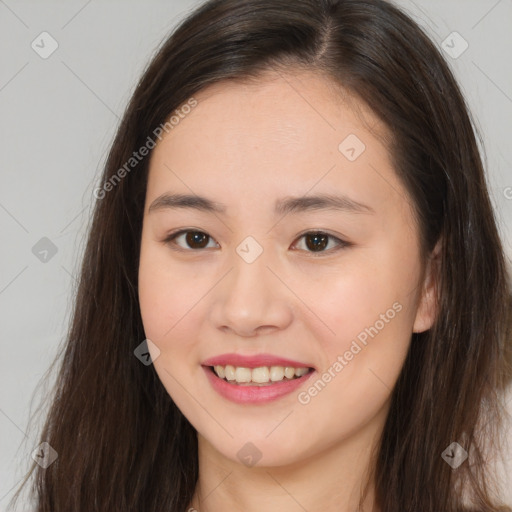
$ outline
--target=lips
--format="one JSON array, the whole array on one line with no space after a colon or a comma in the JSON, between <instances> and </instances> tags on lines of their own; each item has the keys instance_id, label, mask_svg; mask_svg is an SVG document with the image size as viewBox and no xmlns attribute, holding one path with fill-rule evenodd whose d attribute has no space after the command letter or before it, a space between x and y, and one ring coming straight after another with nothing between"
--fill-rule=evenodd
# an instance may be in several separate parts
<instances>
[{"instance_id":1,"label":"lips","mask_svg":"<svg viewBox=\"0 0 512 512\"><path fill-rule=\"evenodd\" d=\"M243 356L239 354L225 354L205 360L202 365L208 379L214 390L223 397L238 404L261 404L276 400L289 394L304 384L316 371L311 365L298 361L266 354L262 354L254 356ZM292 379L285 379L274 382L268 382L264 385L249 382L244 384L234 381L229 381L220 377L214 372L214 367L234 367L248 371L265 367L274 368L279 367L307 369L307 373L296 376Z\"/></svg>"},{"instance_id":2,"label":"lips","mask_svg":"<svg viewBox=\"0 0 512 512\"><path fill-rule=\"evenodd\" d=\"M204 366L214 366L218 365L222 366L231 365L236 367L255 368L265 366L278 366L299 368L303 367L308 368L313 368L311 364L280 357L269 354L261 354L253 356L246 356L238 354L225 354L213 357L206 360L201 364Z\"/></svg>"}]
</instances>

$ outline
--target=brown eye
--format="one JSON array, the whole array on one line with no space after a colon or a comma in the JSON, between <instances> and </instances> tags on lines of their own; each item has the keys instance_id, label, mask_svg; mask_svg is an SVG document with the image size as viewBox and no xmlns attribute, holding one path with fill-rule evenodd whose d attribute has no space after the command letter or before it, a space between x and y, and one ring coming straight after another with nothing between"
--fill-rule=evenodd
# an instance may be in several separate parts
<instances>
[{"instance_id":1,"label":"brown eye","mask_svg":"<svg viewBox=\"0 0 512 512\"><path fill-rule=\"evenodd\" d=\"M299 239L300 240L304 239L306 248L304 249L306 252L322 254L323 253L329 253L342 248L349 247L351 244L340 239L339 238L324 232L309 232L302 235ZM334 248L330 248L325 250L331 240L335 241Z\"/></svg>"},{"instance_id":2,"label":"brown eye","mask_svg":"<svg viewBox=\"0 0 512 512\"><path fill-rule=\"evenodd\" d=\"M200 231L188 230L183 230L171 235L164 240L165 244L171 242L176 245L182 248L196 250L203 249L208 246L208 242L210 241L211 237L205 233ZM186 245L184 246L175 242L183 237Z\"/></svg>"},{"instance_id":3,"label":"brown eye","mask_svg":"<svg viewBox=\"0 0 512 512\"><path fill-rule=\"evenodd\" d=\"M187 232L185 239L188 245L193 248L204 248L208 242L209 236L204 233L200 232Z\"/></svg>"},{"instance_id":4,"label":"brown eye","mask_svg":"<svg viewBox=\"0 0 512 512\"><path fill-rule=\"evenodd\" d=\"M322 251L328 244L329 236L324 234L319 233L317 234L309 234L305 235L306 245L310 250L315 251L319 250Z\"/></svg>"}]
</instances>

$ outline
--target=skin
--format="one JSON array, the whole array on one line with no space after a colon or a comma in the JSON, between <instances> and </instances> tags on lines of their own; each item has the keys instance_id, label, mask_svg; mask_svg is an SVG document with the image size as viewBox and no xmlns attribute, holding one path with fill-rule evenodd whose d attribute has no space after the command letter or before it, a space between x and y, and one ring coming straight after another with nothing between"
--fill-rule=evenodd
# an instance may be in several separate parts
<instances>
[{"instance_id":1,"label":"skin","mask_svg":"<svg viewBox=\"0 0 512 512\"><path fill-rule=\"evenodd\" d=\"M143 224L139 274L140 305L146 336L161 350L153 365L165 389L198 432L200 477L191 506L202 512L223 510L268 511L351 511L355 510L389 407L390 394L404 362L412 333L429 329L435 317L433 265L421 266L419 236L409 197L391 165L383 139L385 128L359 100L345 92L344 97L326 78L306 71L283 73L266 73L255 84L217 83L194 96L199 104L158 143L151 156ZM205 359L224 353L256 354L268 353L307 363L319 372L306 386L271 403L237 405L216 394L200 365ZM374 209L373 213L319 210L274 215L274 201L287 196L308 196L319 193L342 193ZM374 324L397 302L402 308L307 404L299 403L298 393L306 390L345 353L361 331ZM202 212L191 208L148 210L152 202L163 193L197 194L226 205L226 214ZM341 248L334 237L318 253L302 234L320 229L353 245ZM355 134L367 147L355 161L349 161L337 147L350 134ZM250 235L262 246L263 253L250 265L235 250ZM199 230L211 237L191 248L184 235L166 244L166 235L179 229ZM245 467L236 454L249 440L262 454L254 467ZM363 511L377 510L373 502L373 484L371 479Z\"/></svg>"}]
</instances>

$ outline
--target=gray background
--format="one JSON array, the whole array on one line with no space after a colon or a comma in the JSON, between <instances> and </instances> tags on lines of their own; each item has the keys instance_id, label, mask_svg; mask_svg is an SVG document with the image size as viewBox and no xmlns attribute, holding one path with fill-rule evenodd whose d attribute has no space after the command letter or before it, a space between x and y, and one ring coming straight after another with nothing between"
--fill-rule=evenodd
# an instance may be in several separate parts
<instances>
[{"instance_id":1,"label":"gray background","mask_svg":"<svg viewBox=\"0 0 512 512\"><path fill-rule=\"evenodd\" d=\"M0 227L2 238L0 257L0 319L1 323L0 392L0 511L4 511L16 485L32 461L30 455L37 445L37 419L30 430L28 420L46 393L42 379L52 360L61 350L70 313L72 292L93 200L92 194L120 117L143 68L158 45L179 21L200 2L188 0L156 1L73 1L65 2L0 0L0 130L1 152ZM512 122L512 0L409 1L399 2L443 49L443 40L458 53L464 44L449 34L457 31L470 46L457 59L447 56L461 85L485 142L489 186L509 260L512 255L512 145L510 141ZM58 42L58 49L45 60L30 46L44 30ZM33 254L33 247L44 237L50 239L58 252Z\"/></svg>"}]
</instances>

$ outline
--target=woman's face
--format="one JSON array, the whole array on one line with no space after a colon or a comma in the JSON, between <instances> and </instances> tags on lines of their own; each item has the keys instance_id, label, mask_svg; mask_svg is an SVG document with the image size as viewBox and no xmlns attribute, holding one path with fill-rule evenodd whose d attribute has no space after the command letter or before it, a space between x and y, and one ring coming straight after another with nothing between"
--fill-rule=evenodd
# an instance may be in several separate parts
<instances>
[{"instance_id":1,"label":"woman's face","mask_svg":"<svg viewBox=\"0 0 512 512\"><path fill-rule=\"evenodd\" d=\"M427 330L433 321L430 287L422 284L418 234L409 197L392 168L386 146L367 129L383 134L383 125L354 98L349 107L325 78L304 72L284 75L267 75L257 84L218 83L196 94L197 105L157 145L151 157L143 225L139 275L141 313L156 372L171 397L205 442L219 455L247 465L279 466L296 462L342 445L364 432L376 433L382 428L392 390L404 361L412 333ZM183 231L173 239L168 236Z\"/></svg>"}]
</instances>

